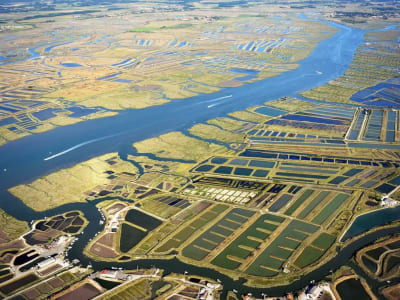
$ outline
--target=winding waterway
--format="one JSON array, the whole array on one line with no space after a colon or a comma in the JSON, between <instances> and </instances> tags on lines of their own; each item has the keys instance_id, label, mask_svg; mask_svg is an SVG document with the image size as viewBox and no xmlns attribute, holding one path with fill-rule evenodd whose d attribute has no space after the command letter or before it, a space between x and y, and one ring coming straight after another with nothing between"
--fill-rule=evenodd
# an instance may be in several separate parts
<instances>
[{"instance_id":1,"label":"winding waterway","mask_svg":"<svg viewBox=\"0 0 400 300\"><path fill-rule=\"evenodd\" d=\"M203 122L212 118L224 116L229 113L285 96L295 96L298 92L318 86L341 75L348 67L358 46L363 42L364 31L333 23L325 22L338 28L338 32L330 38L319 43L309 57L299 62L299 67L275 77L233 88L225 88L214 94L200 95L189 99L173 101L164 105L138 110L127 110L114 117L92 120L68 126L64 126L44 133L34 135L0 146L0 207L10 214L20 219L29 221L71 210L81 210L90 222L69 253L70 259L77 258L84 264L90 261L82 253L84 247L97 231L101 231L100 214L95 206L95 202L69 204L44 212L36 212L27 207L18 199L8 193L7 189L16 185L29 182L39 177L105 153L114 152L125 153L132 143L172 131L179 130L185 131L196 122ZM288 286L265 289L256 289L243 286L243 280L235 281L216 271L186 264L176 259L170 260L142 260L120 263L91 262L95 270L113 266L120 266L125 268L148 267L155 266L173 272L182 273L186 271L194 275L200 275L221 280L226 290L236 288L240 293L251 292L255 295L266 292L270 295L278 295L301 288L311 281L321 279L339 266L346 264L355 251L381 235L397 231L399 228L378 231L352 243L340 250L338 255L323 266Z\"/></svg>"}]
</instances>

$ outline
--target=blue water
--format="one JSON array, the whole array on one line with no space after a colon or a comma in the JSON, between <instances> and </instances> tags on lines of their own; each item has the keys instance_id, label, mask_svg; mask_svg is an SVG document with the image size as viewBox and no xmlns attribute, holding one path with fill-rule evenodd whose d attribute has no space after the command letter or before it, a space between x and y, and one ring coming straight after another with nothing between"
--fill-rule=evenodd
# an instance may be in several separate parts
<instances>
[{"instance_id":1,"label":"blue water","mask_svg":"<svg viewBox=\"0 0 400 300\"><path fill-rule=\"evenodd\" d=\"M380 210L363 215L356 218L352 225L349 229L343 236L341 240L343 242L349 239L365 232L377 226L384 225L399 219L400 211L400 206L394 208L389 208Z\"/></svg>"},{"instance_id":2,"label":"blue water","mask_svg":"<svg viewBox=\"0 0 400 300\"><path fill-rule=\"evenodd\" d=\"M339 32L329 39L320 43L309 57L300 62L298 69L286 72L281 75L234 88L225 88L214 94L204 94L181 101L173 101L165 105L136 110L126 110L114 117L91 120L68 126L59 127L53 130L8 143L0 148L0 170L8 169L6 172L0 171L0 205L6 212L26 221L30 218L53 214L56 210L83 209L91 221L86 231L92 228L92 233L99 228L98 223L99 218L97 209L91 210L87 208L94 204L82 203L67 205L45 213L35 213L16 198L7 193L7 188L20 184L29 182L39 177L99 155L111 152L117 152L126 157L126 153L134 142L176 130L187 130L195 122L200 123L216 117L226 116L230 112L240 110L285 96L296 96L298 92L310 89L325 83L343 74L352 60L355 51L363 39L363 31L336 24L329 23L339 28ZM179 261L173 261L172 265L165 268L173 272L186 270L187 265L179 265ZM76 149L47 161L43 158L74 148ZM70 250L82 253L83 242L80 249L76 247L79 242ZM299 160L304 158L290 154L290 159ZM302 286L308 283L314 275L310 273L306 282ZM323 75L318 75L315 71L321 71ZM206 274L215 274L214 270ZM210 107L210 103L218 104ZM211 275L218 278L219 274ZM226 277L219 277L225 281Z\"/></svg>"},{"instance_id":3,"label":"blue water","mask_svg":"<svg viewBox=\"0 0 400 300\"><path fill-rule=\"evenodd\" d=\"M386 142L395 142L395 135L394 131L386 131L386 139L385 137Z\"/></svg>"},{"instance_id":4,"label":"blue water","mask_svg":"<svg viewBox=\"0 0 400 300\"><path fill-rule=\"evenodd\" d=\"M316 47L309 57L299 62L299 68L274 77L248 84L235 88L225 88L214 94L204 94L181 101L173 101L164 105L138 110L125 110L115 117L91 120L68 126L63 126L47 132L30 136L7 144L0 148L0 170L7 168L7 172L0 172L0 188L3 192L0 202L0 206L11 212L17 213L16 208L23 207L22 203L4 192L6 188L25 182L31 181L38 177L57 170L105 153L118 151L123 145L130 145L134 142L175 130L183 130L189 128L193 121L204 122L212 118L223 116L230 112L239 110L284 96L295 96L298 92L315 87L335 78L345 72L352 59L355 51L363 39L363 31L341 25L329 23L341 29L329 39L322 42ZM106 136L110 137L92 143L51 160L43 161L44 158L49 156L49 152L57 153L81 143L100 138ZM230 97L221 100L213 108L208 108L210 101L222 97ZM315 74L317 70L322 71L322 75ZM22 149L30 149L29 153Z\"/></svg>"},{"instance_id":5,"label":"blue water","mask_svg":"<svg viewBox=\"0 0 400 300\"><path fill-rule=\"evenodd\" d=\"M88 109L90 108L72 107L69 108L67 108L67 110L72 112L72 114L68 116L70 117L77 118L88 115L94 113L98 111L98 109L92 108Z\"/></svg>"},{"instance_id":6,"label":"blue water","mask_svg":"<svg viewBox=\"0 0 400 300\"><path fill-rule=\"evenodd\" d=\"M288 115L281 118L282 119L298 121L304 121L308 122L319 123L335 125L341 125L342 123L341 121L333 120L334 119L329 119L314 117L307 116L295 114L291 115Z\"/></svg>"},{"instance_id":7,"label":"blue water","mask_svg":"<svg viewBox=\"0 0 400 300\"><path fill-rule=\"evenodd\" d=\"M14 113L19 111L19 109L15 109L8 107L4 106L0 106L0 110L4 110L9 112Z\"/></svg>"},{"instance_id":8,"label":"blue water","mask_svg":"<svg viewBox=\"0 0 400 300\"><path fill-rule=\"evenodd\" d=\"M35 58L40 56L40 53L35 51L39 48L41 47L39 45L38 47L30 48L29 47L28 52L31 56L30 59Z\"/></svg>"},{"instance_id":9,"label":"blue water","mask_svg":"<svg viewBox=\"0 0 400 300\"><path fill-rule=\"evenodd\" d=\"M10 117L0 120L0 126L3 126L15 123L18 121L16 119L12 117Z\"/></svg>"},{"instance_id":10,"label":"blue water","mask_svg":"<svg viewBox=\"0 0 400 300\"><path fill-rule=\"evenodd\" d=\"M177 47L179 48L184 46L188 43L185 41L181 42L180 43Z\"/></svg>"},{"instance_id":11,"label":"blue water","mask_svg":"<svg viewBox=\"0 0 400 300\"><path fill-rule=\"evenodd\" d=\"M42 46L38 46L36 47L35 47L27 49L29 56L25 58L13 61L9 61L7 60L1 63L0 64L1 65L7 65L25 61L29 59L34 59L40 56L40 53L35 51L41 47Z\"/></svg>"},{"instance_id":12,"label":"blue water","mask_svg":"<svg viewBox=\"0 0 400 300\"><path fill-rule=\"evenodd\" d=\"M397 78L393 78L381 83L376 85L362 90L352 95L350 99L354 101L359 102L366 104L386 106L400 106L400 101L398 95L400 88L400 80Z\"/></svg>"},{"instance_id":13,"label":"blue water","mask_svg":"<svg viewBox=\"0 0 400 300\"><path fill-rule=\"evenodd\" d=\"M30 56L26 57L27 58L20 59L16 61L8 61L0 64L1 65L6 65L15 63L20 62L26 61L27 60L34 59L40 56L40 52L36 52L36 50L44 46L45 45L39 45L28 49L27 50ZM65 43L52 46L46 48L44 52L48 52L53 48L57 46L64 45L72 42L67 42ZM83 35L80 39L84 39L87 38L87 35ZM46 50L47 49L47 51Z\"/></svg>"},{"instance_id":14,"label":"blue water","mask_svg":"<svg viewBox=\"0 0 400 300\"><path fill-rule=\"evenodd\" d=\"M265 107L256 108L255 112L269 116L274 116L274 117L282 115L288 112L286 111L272 107L263 106ZM273 134L272 136L274 136ZM277 132L276 133L277 135Z\"/></svg>"},{"instance_id":15,"label":"blue water","mask_svg":"<svg viewBox=\"0 0 400 300\"><path fill-rule=\"evenodd\" d=\"M83 66L77 63L61 63L59 64L65 67L70 67L72 68L77 67L81 67Z\"/></svg>"},{"instance_id":16,"label":"blue water","mask_svg":"<svg viewBox=\"0 0 400 300\"><path fill-rule=\"evenodd\" d=\"M106 80L114 82L123 83L128 83L132 82L132 80L124 79L115 78L119 75L123 73L122 72L118 72L118 73L111 74L97 79L98 80ZM118 65L122 66L122 63L118 64Z\"/></svg>"},{"instance_id":17,"label":"blue water","mask_svg":"<svg viewBox=\"0 0 400 300\"><path fill-rule=\"evenodd\" d=\"M256 75L260 72L257 70L248 69L242 68L232 68L230 69L229 70L229 71L237 73L240 73L252 75Z\"/></svg>"},{"instance_id":18,"label":"blue water","mask_svg":"<svg viewBox=\"0 0 400 300\"><path fill-rule=\"evenodd\" d=\"M132 58L127 58L129 59L126 59L118 63L111 65L114 66L119 66L129 62Z\"/></svg>"},{"instance_id":19,"label":"blue water","mask_svg":"<svg viewBox=\"0 0 400 300\"><path fill-rule=\"evenodd\" d=\"M65 45L70 43L72 42L64 42L66 43L62 43L49 46L44 49L45 54L46 53L49 53L52 49L56 47Z\"/></svg>"},{"instance_id":20,"label":"blue water","mask_svg":"<svg viewBox=\"0 0 400 300\"><path fill-rule=\"evenodd\" d=\"M275 41L270 41L266 43L265 43L258 48L257 52L264 52L264 51L268 46L274 42Z\"/></svg>"},{"instance_id":21,"label":"blue water","mask_svg":"<svg viewBox=\"0 0 400 300\"><path fill-rule=\"evenodd\" d=\"M398 150L400 149L400 145L399 144L395 145L382 144L366 143L348 143L349 148L350 147L360 148L364 148L383 149L387 149Z\"/></svg>"},{"instance_id":22,"label":"blue water","mask_svg":"<svg viewBox=\"0 0 400 300\"><path fill-rule=\"evenodd\" d=\"M112 80L113 82L124 83L131 83L132 81L133 80L123 79L116 79Z\"/></svg>"},{"instance_id":23,"label":"blue water","mask_svg":"<svg viewBox=\"0 0 400 300\"><path fill-rule=\"evenodd\" d=\"M254 41L251 41L245 49L247 51L248 51L253 47L254 43Z\"/></svg>"},{"instance_id":24,"label":"blue water","mask_svg":"<svg viewBox=\"0 0 400 300\"><path fill-rule=\"evenodd\" d=\"M43 121L47 120L56 116L57 115L53 113L57 110L53 108L49 108L38 112L32 113L33 115L41 121Z\"/></svg>"},{"instance_id":25,"label":"blue water","mask_svg":"<svg viewBox=\"0 0 400 300\"><path fill-rule=\"evenodd\" d=\"M96 79L99 80L105 80L113 78L121 74L121 72L116 73L112 74Z\"/></svg>"}]
</instances>

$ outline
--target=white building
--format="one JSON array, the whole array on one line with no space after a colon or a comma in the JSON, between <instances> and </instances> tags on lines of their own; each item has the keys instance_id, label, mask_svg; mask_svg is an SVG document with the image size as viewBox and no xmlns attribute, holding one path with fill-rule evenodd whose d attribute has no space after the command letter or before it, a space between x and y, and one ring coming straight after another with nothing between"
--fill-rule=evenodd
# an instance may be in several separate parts
<instances>
[{"instance_id":1,"label":"white building","mask_svg":"<svg viewBox=\"0 0 400 300\"><path fill-rule=\"evenodd\" d=\"M56 262L55 258L53 257L51 257L47 259L43 261L42 261L37 264L38 268L42 268L50 265Z\"/></svg>"}]
</instances>

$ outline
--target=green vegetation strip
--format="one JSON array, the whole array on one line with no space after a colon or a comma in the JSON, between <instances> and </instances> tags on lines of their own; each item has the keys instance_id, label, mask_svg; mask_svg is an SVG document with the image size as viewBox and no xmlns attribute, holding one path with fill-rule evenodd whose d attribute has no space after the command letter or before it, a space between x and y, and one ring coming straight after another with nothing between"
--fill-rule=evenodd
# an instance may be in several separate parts
<instances>
[{"instance_id":1,"label":"green vegetation strip","mask_svg":"<svg viewBox=\"0 0 400 300\"><path fill-rule=\"evenodd\" d=\"M0 287L0 292L7 295L12 293L35 282L39 279L39 277L32 273L30 274L29 274L14 280Z\"/></svg>"},{"instance_id":2,"label":"green vegetation strip","mask_svg":"<svg viewBox=\"0 0 400 300\"><path fill-rule=\"evenodd\" d=\"M197 218L188 224L164 244L155 251L157 252L165 252L179 247L197 231L216 218L221 213L228 209L228 205L218 204L213 207L207 212L201 216Z\"/></svg>"},{"instance_id":3,"label":"green vegetation strip","mask_svg":"<svg viewBox=\"0 0 400 300\"><path fill-rule=\"evenodd\" d=\"M322 251L313 247L309 246L305 248L301 254L297 259L294 264L299 268L303 268L313 263L319 259L323 255L324 251Z\"/></svg>"},{"instance_id":4,"label":"green vegetation strip","mask_svg":"<svg viewBox=\"0 0 400 300\"><path fill-rule=\"evenodd\" d=\"M330 177L328 176L319 175L309 174L304 174L288 172L276 172L277 177L278 176L293 177L307 178L318 179L327 179Z\"/></svg>"},{"instance_id":5,"label":"green vegetation strip","mask_svg":"<svg viewBox=\"0 0 400 300\"><path fill-rule=\"evenodd\" d=\"M317 169L313 168L295 167L281 166L280 165L279 170L289 171L304 172L310 173L325 174L335 174L338 172L335 170Z\"/></svg>"},{"instance_id":6,"label":"green vegetation strip","mask_svg":"<svg viewBox=\"0 0 400 300\"><path fill-rule=\"evenodd\" d=\"M202 260L202 259L210 253L206 251L196 247L192 244L190 244L190 245L184 248L182 252L183 255L185 256L199 261Z\"/></svg>"},{"instance_id":7,"label":"green vegetation strip","mask_svg":"<svg viewBox=\"0 0 400 300\"><path fill-rule=\"evenodd\" d=\"M293 166L306 167L310 168L325 169L334 169L336 170L340 167L334 166L330 166L316 165L306 164L298 163L282 162L281 165L286 166Z\"/></svg>"},{"instance_id":8,"label":"green vegetation strip","mask_svg":"<svg viewBox=\"0 0 400 300\"><path fill-rule=\"evenodd\" d=\"M290 224L283 230L279 236L272 241L269 245L246 270L246 273L251 275L262 276L274 276L282 267L286 260L291 256L292 252L290 249L294 249L298 247L300 243L293 240L298 233L303 233L307 237L318 230L317 226L297 220L292 220ZM271 271L275 270L275 274L271 275Z\"/></svg>"},{"instance_id":9,"label":"green vegetation strip","mask_svg":"<svg viewBox=\"0 0 400 300\"><path fill-rule=\"evenodd\" d=\"M326 198L330 193L331 192L326 191L322 191L308 204L306 208L304 208L300 214L299 213L298 218L303 219L305 219L314 208Z\"/></svg>"},{"instance_id":10,"label":"green vegetation strip","mask_svg":"<svg viewBox=\"0 0 400 300\"><path fill-rule=\"evenodd\" d=\"M332 235L325 233L321 233L312 243L312 245L323 250L325 250L332 246L332 245L336 239L336 237Z\"/></svg>"},{"instance_id":11,"label":"green vegetation strip","mask_svg":"<svg viewBox=\"0 0 400 300\"><path fill-rule=\"evenodd\" d=\"M285 214L291 216L298 208L303 202L309 198L314 191L315 190L306 190L286 211Z\"/></svg>"},{"instance_id":12,"label":"green vegetation strip","mask_svg":"<svg viewBox=\"0 0 400 300\"><path fill-rule=\"evenodd\" d=\"M312 221L314 223L320 225L325 222L325 220L329 217L343 204L346 199L348 199L349 195L345 194L338 194L329 204L325 206L322 210Z\"/></svg>"},{"instance_id":13,"label":"green vegetation strip","mask_svg":"<svg viewBox=\"0 0 400 300\"><path fill-rule=\"evenodd\" d=\"M236 215L250 217L255 214L255 212L239 208L234 208L227 213L224 217L213 226L206 231L198 237L190 244L182 250L182 255L192 259L199 260L203 259L207 254L205 250L213 251L217 246L225 240L225 237L213 233L219 229L217 228L223 227L232 229L232 233L242 225L227 221Z\"/></svg>"},{"instance_id":14,"label":"green vegetation strip","mask_svg":"<svg viewBox=\"0 0 400 300\"><path fill-rule=\"evenodd\" d=\"M151 32L160 30L173 29L181 29L193 27L191 23L181 23L179 24L167 26L153 26L137 27L133 29L129 30L132 32L143 32L143 33L147 32Z\"/></svg>"},{"instance_id":15,"label":"green vegetation strip","mask_svg":"<svg viewBox=\"0 0 400 300\"><path fill-rule=\"evenodd\" d=\"M147 237L147 232L145 232L135 227L131 226L126 223L123 223L121 227L120 248L121 252L127 252L140 242L146 235Z\"/></svg>"},{"instance_id":16,"label":"green vegetation strip","mask_svg":"<svg viewBox=\"0 0 400 300\"><path fill-rule=\"evenodd\" d=\"M263 231L259 230L260 229L271 231L277 229L277 225L266 223L266 221L273 221L279 223L283 222L285 220L284 218L268 214L261 216L250 226L235 240L218 255L211 263L217 266L229 269L236 269L240 266L239 262L231 260L226 256L230 256L237 257L243 259L247 258L253 251L245 250L239 246L244 246L255 250L260 246L261 242L266 240L270 234ZM273 229L271 230L271 227L265 225L273 226ZM254 239L250 239L249 237L253 237ZM261 241L256 241L255 239L260 240Z\"/></svg>"}]
</instances>

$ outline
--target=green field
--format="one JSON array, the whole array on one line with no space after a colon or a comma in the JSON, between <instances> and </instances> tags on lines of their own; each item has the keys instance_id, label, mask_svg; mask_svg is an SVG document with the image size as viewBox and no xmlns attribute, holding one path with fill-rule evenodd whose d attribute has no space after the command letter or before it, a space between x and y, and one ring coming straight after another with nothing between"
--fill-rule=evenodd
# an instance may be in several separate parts
<instances>
[{"instance_id":1,"label":"green field","mask_svg":"<svg viewBox=\"0 0 400 300\"><path fill-rule=\"evenodd\" d=\"M145 33L152 32L160 30L173 29L181 29L188 28L192 27L192 24L188 23L183 23L174 25L166 26L149 26L137 27L130 30L132 32Z\"/></svg>"},{"instance_id":2,"label":"green field","mask_svg":"<svg viewBox=\"0 0 400 300\"><path fill-rule=\"evenodd\" d=\"M132 226L128 225L127 223L123 223L121 227L120 248L121 252L127 252L141 241L147 234L148 233L144 231Z\"/></svg>"},{"instance_id":3,"label":"green field","mask_svg":"<svg viewBox=\"0 0 400 300\"><path fill-rule=\"evenodd\" d=\"M309 213L317 207L319 203L321 203L330 193L331 192L323 191L322 191L301 211L297 217L301 219L305 219L309 214Z\"/></svg>"},{"instance_id":4,"label":"green field","mask_svg":"<svg viewBox=\"0 0 400 300\"><path fill-rule=\"evenodd\" d=\"M233 270L239 268L241 264L240 262L232 260L226 257L227 254L224 249L224 251L220 253L217 257L213 259L211 263L214 265L227 269ZM235 253L234 257L235 255L236 257L239 256ZM248 251L248 255L249 254L252 252Z\"/></svg>"},{"instance_id":5,"label":"green field","mask_svg":"<svg viewBox=\"0 0 400 300\"><path fill-rule=\"evenodd\" d=\"M141 280L134 281L125 285L118 287L110 293L102 297L102 299L130 299L134 300L145 299L149 299L152 293L152 281L145 279L139 279Z\"/></svg>"},{"instance_id":6,"label":"green field","mask_svg":"<svg viewBox=\"0 0 400 300\"><path fill-rule=\"evenodd\" d=\"M321 233L318 238L315 239L312 243L312 245L321 249L324 250L328 249L333 244L336 239L336 237L332 235L325 233Z\"/></svg>"},{"instance_id":7,"label":"green field","mask_svg":"<svg viewBox=\"0 0 400 300\"><path fill-rule=\"evenodd\" d=\"M309 190L311 189L307 190L285 211L285 214L291 216L301 205L304 202L313 194L314 190Z\"/></svg>"},{"instance_id":8,"label":"green field","mask_svg":"<svg viewBox=\"0 0 400 300\"><path fill-rule=\"evenodd\" d=\"M308 235L302 232L297 231L293 231L292 233L291 231L291 237L296 240L301 241L307 238L308 236Z\"/></svg>"},{"instance_id":9,"label":"green field","mask_svg":"<svg viewBox=\"0 0 400 300\"><path fill-rule=\"evenodd\" d=\"M247 218L251 217L255 213L252 211L239 208L234 208L226 214L223 218L210 228L198 237L188 246L182 250L182 254L187 257L197 260L200 260L205 257L204 252L211 251L216 248L219 244L223 242L227 236L222 237L221 235L217 234L218 230L222 229L226 229L231 231L230 235L243 224L246 222ZM241 223L235 222L231 219L239 217L245 221Z\"/></svg>"},{"instance_id":10,"label":"green field","mask_svg":"<svg viewBox=\"0 0 400 300\"><path fill-rule=\"evenodd\" d=\"M176 234L160 247L156 249L156 252L166 252L179 247L188 239L198 230L205 226L223 212L228 209L228 205L218 204L211 208L208 212L197 218L188 224Z\"/></svg>"},{"instance_id":11,"label":"green field","mask_svg":"<svg viewBox=\"0 0 400 300\"><path fill-rule=\"evenodd\" d=\"M328 203L321 211L312 221L314 223L320 225L326 221L349 197L349 195L345 194L338 194L335 198Z\"/></svg>"},{"instance_id":12,"label":"green field","mask_svg":"<svg viewBox=\"0 0 400 300\"><path fill-rule=\"evenodd\" d=\"M319 260L326 251L327 249L331 247L334 242L336 237L326 233L321 233L311 244L311 245L306 247L297 259L294 264L299 268L303 268Z\"/></svg>"},{"instance_id":13,"label":"green field","mask_svg":"<svg viewBox=\"0 0 400 300\"><path fill-rule=\"evenodd\" d=\"M239 267L240 263L236 261L231 260L226 256L231 256L243 259L247 258L252 252L258 248L262 241L265 241L269 236L278 226L267 222L269 221L273 221L279 224L283 222L284 218L268 214L261 216L250 226L236 239L217 256L211 263L217 266L229 269L235 269ZM241 246L245 246L246 248L255 249L252 251L248 250L241 247ZM267 233L267 231L271 233Z\"/></svg>"},{"instance_id":14,"label":"green field","mask_svg":"<svg viewBox=\"0 0 400 300\"><path fill-rule=\"evenodd\" d=\"M273 240L270 244L246 270L247 274L259 276L271 276L269 268L276 272L275 276L281 269L286 260L291 256L294 250L301 244L302 240L296 242L295 240L299 233L306 235L307 237L318 230L317 226L296 220L293 220L281 233L280 235Z\"/></svg>"},{"instance_id":15,"label":"green field","mask_svg":"<svg viewBox=\"0 0 400 300\"><path fill-rule=\"evenodd\" d=\"M306 247L302 253L297 259L294 264L298 267L301 268L303 268L313 263L319 259L323 255L324 251L322 251L313 247L309 246L307 247Z\"/></svg>"},{"instance_id":16,"label":"green field","mask_svg":"<svg viewBox=\"0 0 400 300\"><path fill-rule=\"evenodd\" d=\"M200 261L201 260L209 254L209 252L203 250L194 246L195 245L190 244L189 246L185 247L182 251L182 255L186 257L192 258L192 259Z\"/></svg>"}]
</instances>

